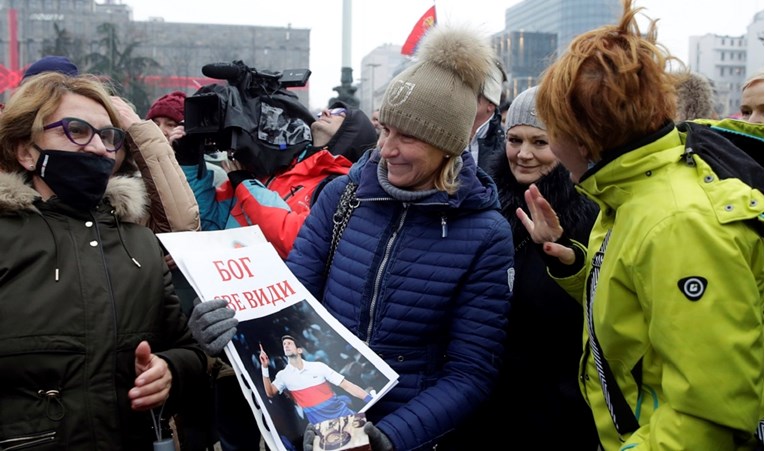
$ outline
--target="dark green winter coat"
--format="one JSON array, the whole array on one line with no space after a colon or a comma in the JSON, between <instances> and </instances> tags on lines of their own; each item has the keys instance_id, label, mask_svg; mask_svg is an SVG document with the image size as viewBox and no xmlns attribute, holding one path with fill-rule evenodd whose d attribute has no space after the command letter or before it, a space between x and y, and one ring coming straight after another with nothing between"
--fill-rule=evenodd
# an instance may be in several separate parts
<instances>
[{"instance_id":1,"label":"dark green winter coat","mask_svg":"<svg viewBox=\"0 0 765 451\"><path fill-rule=\"evenodd\" d=\"M139 342L147 339L153 352L167 361L172 373L172 391L163 416L167 417L180 396L189 396L188 389L205 375L205 356L191 338L156 237L142 223L148 210L145 190L139 178L113 177L101 205L91 212L77 212L53 197L44 203L37 192L19 174L0 174L0 449L32 448L37 449L131 450L150 449L155 436L150 413L132 411L127 394L135 382L134 353Z\"/></svg>"}]
</instances>

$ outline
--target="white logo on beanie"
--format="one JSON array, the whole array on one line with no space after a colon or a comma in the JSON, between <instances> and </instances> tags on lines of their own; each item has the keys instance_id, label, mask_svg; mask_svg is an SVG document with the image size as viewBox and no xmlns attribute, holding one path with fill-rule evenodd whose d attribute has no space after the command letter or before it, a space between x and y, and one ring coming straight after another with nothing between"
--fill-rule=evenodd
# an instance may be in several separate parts
<instances>
[{"instance_id":1,"label":"white logo on beanie","mask_svg":"<svg viewBox=\"0 0 765 451\"><path fill-rule=\"evenodd\" d=\"M411 82L406 82L402 80L396 80L394 85L391 88L391 93L388 97L388 105L393 106L398 106L404 103L408 99L412 92L416 84Z\"/></svg>"}]
</instances>

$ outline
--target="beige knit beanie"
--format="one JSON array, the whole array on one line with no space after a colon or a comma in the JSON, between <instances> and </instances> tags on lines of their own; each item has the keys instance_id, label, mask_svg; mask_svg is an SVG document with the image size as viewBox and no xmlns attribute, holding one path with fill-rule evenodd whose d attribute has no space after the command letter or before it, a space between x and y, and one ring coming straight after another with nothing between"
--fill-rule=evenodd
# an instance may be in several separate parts
<instances>
[{"instance_id":1,"label":"beige knit beanie","mask_svg":"<svg viewBox=\"0 0 765 451\"><path fill-rule=\"evenodd\" d=\"M388 85L380 110L380 122L434 146L447 154L457 156L467 147L476 113L478 95L487 76L490 72L493 59L493 52L487 40L476 32L467 29L438 25L430 30L423 40L416 55L417 62L396 76Z\"/></svg>"}]
</instances>

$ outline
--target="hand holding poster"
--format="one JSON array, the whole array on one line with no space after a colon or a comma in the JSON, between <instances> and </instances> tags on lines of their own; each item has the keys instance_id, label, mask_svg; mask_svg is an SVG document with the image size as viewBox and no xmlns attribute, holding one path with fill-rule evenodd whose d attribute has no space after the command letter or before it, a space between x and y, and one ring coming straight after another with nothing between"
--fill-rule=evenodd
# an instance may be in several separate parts
<instances>
[{"instance_id":1,"label":"hand holding poster","mask_svg":"<svg viewBox=\"0 0 765 451\"><path fill-rule=\"evenodd\" d=\"M270 244L262 242L255 234L245 238L219 231L215 238L204 237L205 246L200 246L199 236L211 232L194 232L186 237L178 237L179 233L158 235L202 300L225 299L239 321L236 334L227 347L226 351L246 396L250 391L254 396L247 397L271 449L285 450L302 446L302 435L307 423L318 423L364 412L397 383L397 374L361 341L332 317L292 274ZM242 244L235 248L232 243Z\"/></svg>"}]
</instances>

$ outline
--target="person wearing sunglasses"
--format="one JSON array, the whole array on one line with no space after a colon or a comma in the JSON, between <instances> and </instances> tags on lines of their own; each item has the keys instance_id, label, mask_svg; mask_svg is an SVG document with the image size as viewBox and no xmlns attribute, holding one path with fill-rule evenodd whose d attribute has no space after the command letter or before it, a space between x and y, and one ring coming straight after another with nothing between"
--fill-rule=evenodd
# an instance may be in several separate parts
<instances>
[{"instance_id":1,"label":"person wearing sunglasses","mask_svg":"<svg viewBox=\"0 0 765 451\"><path fill-rule=\"evenodd\" d=\"M73 76L52 72L31 77L12 95L0 120L0 317L0 441L0 448L44 446L59 449L149 450L165 430L166 420L176 410L179 400L194 393L192 388L204 382L206 359L187 329L157 238L144 224L149 211L144 182L136 177L113 175L116 154L125 146L125 132L115 125L120 120L100 80L88 75Z\"/></svg>"},{"instance_id":2,"label":"person wearing sunglasses","mask_svg":"<svg viewBox=\"0 0 765 451\"><path fill-rule=\"evenodd\" d=\"M378 137L373 125L365 113L338 100L322 110L311 124L311 143L298 153L288 166L266 177L257 178L252 167L236 159L230 159L221 164L228 173L229 181L215 189L209 174L200 178L196 166L186 166L181 163L192 190L196 193L201 213L203 230L217 230L248 226L254 224L259 225L267 240L272 243L282 258L286 258L297 234L322 188L331 180L347 173L353 163L358 160L365 151L374 147Z\"/></svg>"}]
</instances>

